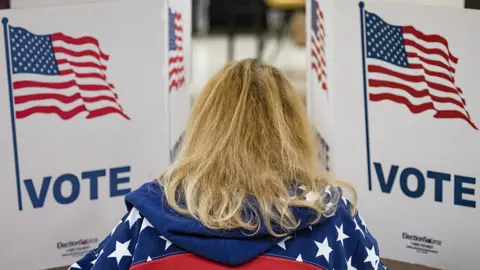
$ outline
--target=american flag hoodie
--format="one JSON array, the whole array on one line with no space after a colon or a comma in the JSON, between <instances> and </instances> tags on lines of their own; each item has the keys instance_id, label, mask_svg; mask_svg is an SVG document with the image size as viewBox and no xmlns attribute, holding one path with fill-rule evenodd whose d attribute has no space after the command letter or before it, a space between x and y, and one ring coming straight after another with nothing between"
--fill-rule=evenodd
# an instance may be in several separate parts
<instances>
[{"instance_id":1,"label":"american flag hoodie","mask_svg":"<svg viewBox=\"0 0 480 270\"><path fill-rule=\"evenodd\" d=\"M72 265L69 269L111 270L182 270L187 269L204 270L225 270L229 269L248 270L287 270L355 270L386 269L379 259L379 248L377 242L368 229L366 224L358 212L353 217L350 213L351 203L343 197L338 203L338 207L334 215L328 218L323 218L316 224L310 225L307 221L311 215L307 208L294 208L293 212L301 224L296 231L286 237L276 238L270 235L264 226L254 234L239 230L217 231L209 230L196 220L179 214L169 207L163 195L163 191L156 180L144 185L126 196L127 213L113 230L98 246Z\"/></svg>"}]
</instances>

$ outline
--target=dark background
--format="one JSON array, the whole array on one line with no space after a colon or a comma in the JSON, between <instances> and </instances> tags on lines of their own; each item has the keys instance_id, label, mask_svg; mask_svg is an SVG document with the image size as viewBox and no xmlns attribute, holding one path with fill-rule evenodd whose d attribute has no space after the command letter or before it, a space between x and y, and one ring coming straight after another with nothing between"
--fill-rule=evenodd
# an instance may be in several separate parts
<instances>
[{"instance_id":1,"label":"dark background","mask_svg":"<svg viewBox=\"0 0 480 270\"><path fill-rule=\"evenodd\" d=\"M476 9L480 9L480 0L465 0L465 7L468 8Z\"/></svg>"},{"instance_id":2,"label":"dark background","mask_svg":"<svg viewBox=\"0 0 480 270\"><path fill-rule=\"evenodd\" d=\"M266 30L267 25L266 18L267 8L263 0L210 0L209 14L210 18L210 24L209 33L223 33L227 31L227 25L231 19L235 18L235 29L237 33L250 33L255 29L254 20L255 16L261 16L261 24L262 30ZM196 0L193 0L193 9L195 9ZM195 18L193 18L192 22L195 22ZM195 33L196 27L193 27ZM195 16L195 12L191 13Z\"/></svg>"},{"instance_id":3,"label":"dark background","mask_svg":"<svg viewBox=\"0 0 480 270\"><path fill-rule=\"evenodd\" d=\"M241 15L238 15L235 25L238 32L251 32L253 28L254 30L253 19L255 12L262 12L262 26L265 31L266 27L266 16L267 8L265 5L263 0L211 0L209 12L210 12L210 33L219 33L226 31L226 26L231 15L231 8L235 9L237 5L243 6L244 7L250 5L254 7L261 5L261 10L254 8L249 11L245 12ZM465 7L472 9L480 9L480 0L465 0ZM194 6L197 0L193 0L193 4Z\"/></svg>"}]
</instances>

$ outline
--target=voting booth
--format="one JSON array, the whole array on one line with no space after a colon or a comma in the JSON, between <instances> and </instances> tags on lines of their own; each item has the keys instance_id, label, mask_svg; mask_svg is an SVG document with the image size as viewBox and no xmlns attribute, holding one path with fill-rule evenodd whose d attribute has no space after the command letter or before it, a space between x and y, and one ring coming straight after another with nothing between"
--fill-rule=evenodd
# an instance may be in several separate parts
<instances>
[{"instance_id":1,"label":"voting booth","mask_svg":"<svg viewBox=\"0 0 480 270\"><path fill-rule=\"evenodd\" d=\"M478 89L478 74L480 38L476 35L480 17L478 11L387 3L372 1L361 2L348 0L309 0L307 9L308 52L311 56L309 63L307 102L310 115L322 139L329 168L341 179L353 184L359 195L359 209L370 231L379 241L380 257L444 269L478 269L476 258L480 249L480 212L477 204L480 200L477 182L480 171L478 164L479 157L480 93Z\"/></svg>"},{"instance_id":2,"label":"voting booth","mask_svg":"<svg viewBox=\"0 0 480 270\"><path fill-rule=\"evenodd\" d=\"M0 174L2 181L0 192L0 211L3 223L0 235L7 248L1 250L0 258L8 269L42 269L71 264L100 243L113 229L125 212L124 195L158 176L171 163L186 125L190 104L187 88L191 80L190 34L191 7L188 1L137 0L12 10L0 12L3 36L0 47L0 108L4 111L0 116L0 122L3 126L0 133Z\"/></svg>"}]
</instances>

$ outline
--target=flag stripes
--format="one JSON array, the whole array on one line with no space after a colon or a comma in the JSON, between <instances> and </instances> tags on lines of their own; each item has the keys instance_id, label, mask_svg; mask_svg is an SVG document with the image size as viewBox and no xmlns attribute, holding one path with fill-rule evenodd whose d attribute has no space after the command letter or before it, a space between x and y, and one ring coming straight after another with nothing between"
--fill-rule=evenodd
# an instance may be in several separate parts
<instances>
[{"instance_id":1,"label":"flag stripes","mask_svg":"<svg viewBox=\"0 0 480 270\"><path fill-rule=\"evenodd\" d=\"M14 101L16 113L16 118L21 119L37 113L44 114L55 114L65 120L70 119L82 113L86 113L86 118L94 118L110 114L117 114L129 120L118 100L118 96L114 91L115 86L107 80L106 72L109 55L101 50L98 40L93 37L88 36L77 38L60 33L56 33L49 35L36 35L23 28L10 26L10 48L12 56L12 84L14 95Z\"/></svg>"},{"instance_id":2,"label":"flag stripes","mask_svg":"<svg viewBox=\"0 0 480 270\"><path fill-rule=\"evenodd\" d=\"M325 37L324 20L324 16L322 11L317 1L317 0L312 0L311 23L312 27L311 44L311 57L312 61L311 65L312 69L315 73L316 79L321 85L322 89L327 90L326 77L327 76L326 71L325 48Z\"/></svg>"},{"instance_id":3,"label":"flag stripes","mask_svg":"<svg viewBox=\"0 0 480 270\"><path fill-rule=\"evenodd\" d=\"M185 84L184 61L183 36L183 25L182 14L173 10L169 7L169 38L168 61L168 86L169 92L175 89L179 89Z\"/></svg>"},{"instance_id":4,"label":"flag stripes","mask_svg":"<svg viewBox=\"0 0 480 270\"><path fill-rule=\"evenodd\" d=\"M456 66L460 60L451 53L448 41L440 35L428 35L421 32L412 26L396 26L388 24L377 15L373 13L366 12L365 16L366 20L367 63L369 94L370 101L389 101L405 105L412 113L417 114L433 109L435 118L456 118L464 120L475 129L477 129L470 116L461 88L456 85L455 78Z\"/></svg>"}]
</instances>

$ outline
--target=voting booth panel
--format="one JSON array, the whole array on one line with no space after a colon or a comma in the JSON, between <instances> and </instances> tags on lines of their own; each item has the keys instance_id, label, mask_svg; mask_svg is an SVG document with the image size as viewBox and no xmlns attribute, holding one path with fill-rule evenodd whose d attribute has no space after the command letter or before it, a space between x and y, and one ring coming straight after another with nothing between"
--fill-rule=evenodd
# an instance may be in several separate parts
<instances>
[{"instance_id":1,"label":"voting booth panel","mask_svg":"<svg viewBox=\"0 0 480 270\"><path fill-rule=\"evenodd\" d=\"M176 119L176 115L182 115L189 112L189 98L178 97L175 106L168 106L174 91L169 91L169 81L162 75L169 65L169 7L167 1L142 0L138 1L114 1L102 3L1 11L3 32L0 59L0 82L3 86L0 96L0 106L4 111L0 118L4 127L0 134L0 158L2 182L0 211L4 220L0 234L9 247L3 251L0 257L12 269L42 269L70 264L89 250L95 248L113 229L125 212L124 195L157 176L171 163L170 123L178 122L175 129L185 129L185 121ZM190 47L190 29L183 31L184 47ZM190 69L190 60L183 60L184 69ZM168 110L173 107L173 117Z\"/></svg>"},{"instance_id":2,"label":"voting booth panel","mask_svg":"<svg viewBox=\"0 0 480 270\"><path fill-rule=\"evenodd\" d=\"M326 1L320 6L318 2L314 1L307 5L306 21L307 25L307 37L306 52L310 57L308 63L306 101L309 114L315 127L320 148L319 155L322 162L322 167L329 170L332 164L332 155L328 142L332 140L333 121L332 106L329 89L334 88L334 82L329 79L328 68L334 64L333 51L336 49L327 45L333 43L333 23L325 23L334 19L329 16L333 16L333 1Z\"/></svg>"},{"instance_id":3,"label":"voting booth panel","mask_svg":"<svg viewBox=\"0 0 480 270\"><path fill-rule=\"evenodd\" d=\"M475 21L480 22L480 13L469 10L451 9L367 1L365 4L346 0L331 1L313 0L308 2L308 11L315 20L321 16L315 8L323 8L326 40L325 51L327 61L328 99L314 81L317 70L310 67L308 98L309 110L317 128L327 138L331 154L331 168L340 179L347 180L355 186L359 195L359 208L369 229L379 241L381 257L445 269L476 269L480 238L476 231L480 224L480 213L477 207L479 199L476 183L480 170L476 164L480 151L478 126L480 122L480 95L477 90L477 71L480 58L477 52L480 42L475 36ZM311 20L309 30L313 36L316 28Z\"/></svg>"}]
</instances>

